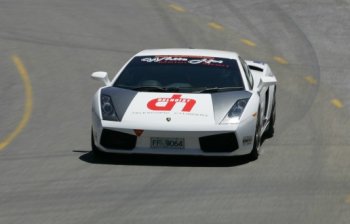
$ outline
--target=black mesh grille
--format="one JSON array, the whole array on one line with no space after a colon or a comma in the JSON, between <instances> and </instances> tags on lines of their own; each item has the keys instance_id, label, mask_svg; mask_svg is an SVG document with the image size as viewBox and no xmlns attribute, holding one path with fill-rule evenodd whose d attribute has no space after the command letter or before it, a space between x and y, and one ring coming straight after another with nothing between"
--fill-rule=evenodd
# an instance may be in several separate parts
<instances>
[{"instance_id":1,"label":"black mesh grille","mask_svg":"<svg viewBox=\"0 0 350 224\"><path fill-rule=\"evenodd\" d=\"M135 148L136 142L137 137L134 135L132 135L116 131L110 131L112 130L103 129L100 144L104 147L110 149L129 150Z\"/></svg>"},{"instance_id":2,"label":"black mesh grille","mask_svg":"<svg viewBox=\"0 0 350 224\"><path fill-rule=\"evenodd\" d=\"M238 144L237 139L235 133L227 133L223 134L220 134L202 137L199 138L200 146L202 151L206 152L210 152L214 153L219 152L232 152L237 149L238 149Z\"/></svg>"}]
</instances>

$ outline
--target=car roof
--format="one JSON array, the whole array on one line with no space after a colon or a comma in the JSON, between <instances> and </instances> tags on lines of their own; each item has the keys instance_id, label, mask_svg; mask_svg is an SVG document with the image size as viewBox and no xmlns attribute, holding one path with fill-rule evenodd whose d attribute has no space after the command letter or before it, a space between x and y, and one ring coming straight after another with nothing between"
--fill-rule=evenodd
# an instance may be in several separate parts
<instances>
[{"instance_id":1,"label":"car roof","mask_svg":"<svg viewBox=\"0 0 350 224\"><path fill-rule=\"evenodd\" d=\"M217 57L222 58L233 59L238 60L238 54L235 52L217 50L201 49L178 48L171 48L169 49L150 49L144 50L136 54L135 56L149 56L153 55L160 56L164 55L181 56L199 56L204 57L202 56L211 57Z\"/></svg>"}]
</instances>

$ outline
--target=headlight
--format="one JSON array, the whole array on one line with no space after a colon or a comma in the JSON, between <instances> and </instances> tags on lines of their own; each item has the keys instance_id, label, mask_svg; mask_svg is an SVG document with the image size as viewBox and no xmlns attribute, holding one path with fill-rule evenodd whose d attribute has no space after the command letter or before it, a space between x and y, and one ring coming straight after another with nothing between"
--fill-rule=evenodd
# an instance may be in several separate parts
<instances>
[{"instance_id":1,"label":"headlight","mask_svg":"<svg viewBox=\"0 0 350 224\"><path fill-rule=\"evenodd\" d=\"M221 124L227 124L238 123L240 119L241 115L243 112L249 99L250 98L245 98L247 99L241 99L236 102L229 111L226 115L224 119L221 122Z\"/></svg>"},{"instance_id":2,"label":"headlight","mask_svg":"<svg viewBox=\"0 0 350 224\"><path fill-rule=\"evenodd\" d=\"M113 104L111 97L106 95L101 95L101 108L103 120L104 120L118 121L119 119L118 118L115 110Z\"/></svg>"}]
</instances>

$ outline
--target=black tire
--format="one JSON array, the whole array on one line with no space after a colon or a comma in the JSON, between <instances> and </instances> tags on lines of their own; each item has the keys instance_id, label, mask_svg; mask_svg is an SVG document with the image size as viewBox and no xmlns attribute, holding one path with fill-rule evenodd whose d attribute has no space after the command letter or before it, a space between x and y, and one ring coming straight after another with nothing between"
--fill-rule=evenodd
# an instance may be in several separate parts
<instances>
[{"instance_id":1,"label":"black tire","mask_svg":"<svg viewBox=\"0 0 350 224\"><path fill-rule=\"evenodd\" d=\"M105 154L105 153L99 150L97 146L95 144L93 135L93 131L91 131L91 151L94 157L100 158L106 155Z\"/></svg>"},{"instance_id":2,"label":"black tire","mask_svg":"<svg viewBox=\"0 0 350 224\"><path fill-rule=\"evenodd\" d=\"M276 116L276 112L275 101L273 104L272 112L270 116L270 118L269 125L265 133L265 136L268 138L270 138L274 136L275 129L274 128Z\"/></svg>"},{"instance_id":3,"label":"black tire","mask_svg":"<svg viewBox=\"0 0 350 224\"><path fill-rule=\"evenodd\" d=\"M256 129L254 137L254 141L253 148L250 154L249 155L250 160L253 161L257 160L260 154L261 139L262 137L261 133L260 116L260 108L259 110L257 120Z\"/></svg>"}]
</instances>

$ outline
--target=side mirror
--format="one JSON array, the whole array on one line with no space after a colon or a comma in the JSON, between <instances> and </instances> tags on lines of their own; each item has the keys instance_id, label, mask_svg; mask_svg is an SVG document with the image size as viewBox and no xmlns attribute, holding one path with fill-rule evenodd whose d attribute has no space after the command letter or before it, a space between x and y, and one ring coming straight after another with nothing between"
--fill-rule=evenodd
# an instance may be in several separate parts
<instances>
[{"instance_id":1,"label":"side mirror","mask_svg":"<svg viewBox=\"0 0 350 224\"><path fill-rule=\"evenodd\" d=\"M272 76L262 76L260 79L260 81L257 88L258 88L258 92L259 91L264 87L268 87L268 86L276 84L277 82L276 78Z\"/></svg>"},{"instance_id":2,"label":"side mirror","mask_svg":"<svg viewBox=\"0 0 350 224\"><path fill-rule=\"evenodd\" d=\"M103 71L100 71L92 73L91 77L95 80L99 80L104 82L106 86L110 85L110 81L108 75L108 73Z\"/></svg>"}]
</instances>

